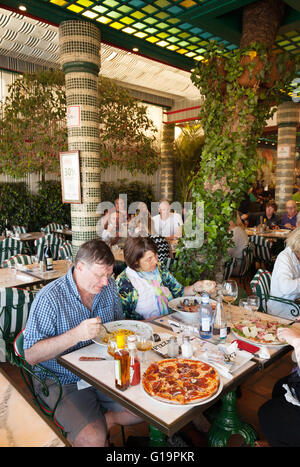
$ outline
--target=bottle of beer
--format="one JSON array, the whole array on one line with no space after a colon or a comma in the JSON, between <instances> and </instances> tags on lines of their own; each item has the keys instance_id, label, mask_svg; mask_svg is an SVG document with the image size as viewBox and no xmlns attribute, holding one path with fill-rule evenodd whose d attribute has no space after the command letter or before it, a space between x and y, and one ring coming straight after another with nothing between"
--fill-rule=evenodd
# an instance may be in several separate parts
<instances>
[{"instance_id":1,"label":"bottle of beer","mask_svg":"<svg viewBox=\"0 0 300 467\"><path fill-rule=\"evenodd\" d=\"M53 256L51 250L50 244L50 240L47 240L47 242L44 251L44 260L46 268L46 272L47 271L53 270Z\"/></svg>"}]
</instances>

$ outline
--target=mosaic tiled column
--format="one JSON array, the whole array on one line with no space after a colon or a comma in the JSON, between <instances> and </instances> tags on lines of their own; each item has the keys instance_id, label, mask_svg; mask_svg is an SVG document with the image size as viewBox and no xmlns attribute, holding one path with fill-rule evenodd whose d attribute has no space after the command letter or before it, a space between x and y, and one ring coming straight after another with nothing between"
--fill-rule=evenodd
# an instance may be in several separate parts
<instances>
[{"instance_id":1,"label":"mosaic tiled column","mask_svg":"<svg viewBox=\"0 0 300 467\"><path fill-rule=\"evenodd\" d=\"M75 256L81 244L85 241L96 237L96 225L100 215L96 213L100 198L100 175L99 152L99 120L98 115L99 111L98 98L98 75L100 67L100 32L98 27L89 22L74 20L62 22L59 28L60 60L65 75L66 85L66 94L67 106L80 106L81 119L79 127L68 127L68 145L69 151L80 150L81 191L82 195L82 204L71 204L71 210L73 256Z\"/></svg>"},{"instance_id":2,"label":"mosaic tiled column","mask_svg":"<svg viewBox=\"0 0 300 467\"><path fill-rule=\"evenodd\" d=\"M170 202L174 201L173 200L174 194L174 147L173 149L175 134L175 124L163 124L162 130L161 151L161 178L160 185L161 199L166 199Z\"/></svg>"},{"instance_id":3,"label":"mosaic tiled column","mask_svg":"<svg viewBox=\"0 0 300 467\"><path fill-rule=\"evenodd\" d=\"M278 107L277 117L278 133L277 158L276 163L276 175L275 198L278 205L278 213L281 214L285 212L285 208L286 202L292 198L293 190L295 179L295 159L296 133L297 125L299 118L299 104L291 102L285 102Z\"/></svg>"}]
</instances>

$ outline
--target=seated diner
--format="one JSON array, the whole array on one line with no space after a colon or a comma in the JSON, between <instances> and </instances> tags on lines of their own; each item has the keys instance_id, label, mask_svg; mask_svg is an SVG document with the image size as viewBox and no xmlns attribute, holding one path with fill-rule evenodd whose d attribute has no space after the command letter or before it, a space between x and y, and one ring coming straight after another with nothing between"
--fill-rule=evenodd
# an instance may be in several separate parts
<instances>
[{"instance_id":1,"label":"seated diner","mask_svg":"<svg viewBox=\"0 0 300 467\"><path fill-rule=\"evenodd\" d=\"M126 269L117 277L116 282L122 306L123 311L127 319L143 320L148 319L152 319L161 315L165 315L169 313L168 304L169 300L186 295L194 295L203 291L205 287L204 281L197 281L193 285L185 287L179 283L171 273L158 262L158 250L156 245L153 240L147 237L129 237L125 243L124 254L125 261L127 265ZM215 287L215 283L213 281L211 293Z\"/></svg>"}]
</instances>

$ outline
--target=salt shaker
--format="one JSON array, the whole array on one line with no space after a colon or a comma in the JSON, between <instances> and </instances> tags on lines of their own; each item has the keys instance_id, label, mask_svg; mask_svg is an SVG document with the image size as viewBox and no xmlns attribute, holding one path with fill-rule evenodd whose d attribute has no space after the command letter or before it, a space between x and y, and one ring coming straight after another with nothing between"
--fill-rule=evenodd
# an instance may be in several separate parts
<instances>
[{"instance_id":1,"label":"salt shaker","mask_svg":"<svg viewBox=\"0 0 300 467\"><path fill-rule=\"evenodd\" d=\"M183 340L181 347L182 354L182 358L191 358L193 355L193 349L191 341L190 343L190 338L189 336L185 336L184 335Z\"/></svg>"},{"instance_id":2,"label":"salt shaker","mask_svg":"<svg viewBox=\"0 0 300 467\"><path fill-rule=\"evenodd\" d=\"M173 335L169 340L168 345L168 356L172 358L177 357L178 357L179 349L179 347L176 336L175 338Z\"/></svg>"}]
</instances>

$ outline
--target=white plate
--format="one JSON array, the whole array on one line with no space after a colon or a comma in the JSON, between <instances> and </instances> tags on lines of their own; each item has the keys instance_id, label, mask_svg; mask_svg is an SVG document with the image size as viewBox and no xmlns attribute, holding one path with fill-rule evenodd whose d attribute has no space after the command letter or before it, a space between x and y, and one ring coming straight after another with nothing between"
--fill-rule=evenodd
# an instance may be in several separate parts
<instances>
[{"instance_id":1,"label":"white plate","mask_svg":"<svg viewBox=\"0 0 300 467\"><path fill-rule=\"evenodd\" d=\"M147 338L151 337L153 333L152 327L149 325L141 321L129 320L120 320L111 322L107 323L104 323L107 330L111 332L115 331L119 329L126 329L132 331L136 334ZM103 340L100 336L92 339L94 343L104 346L108 344Z\"/></svg>"},{"instance_id":2,"label":"white plate","mask_svg":"<svg viewBox=\"0 0 300 467\"><path fill-rule=\"evenodd\" d=\"M255 346L260 347L267 347L280 348L289 345L289 344L280 343L276 344L268 343L263 343L257 342L253 340L247 339L247 338L240 335L231 329L232 334L238 339L246 342Z\"/></svg>"},{"instance_id":3,"label":"white plate","mask_svg":"<svg viewBox=\"0 0 300 467\"><path fill-rule=\"evenodd\" d=\"M221 392L223 388L223 383L217 368L212 364L204 361L202 361L202 362L207 364L214 368L217 373L218 373L219 377L220 384L219 385L218 391L210 397L202 401L197 402L193 402L185 404L181 404L169 402L168 401L158 400L153 397L149 394L147 392L144 388L142 382L142 377L141 380L141 384L140 382L141 388L143 393L154 402L156 402L160 404L167 405L174 407L188 407L202 405L207 403L211 401L217 397Z\"/></svg>"},{"instance_id":4,"label":"white plate","mask_svg":"<svg viewBox=\"0 0 300 467\"><path fill-rule=\"evenodd\" d=\"M199 317L199 312L188 312L181 309L180 306L181 302L185 299L194 300L196 299L198 302L200 306L201 302L201 297L199 296L182 296L184 297L180 297L170 300L168 303L169 308L179 313L182 317L188 321L196 321ZM210 303L215 303L215 301L210 299Z\"/></svg>"}]
</instances>

